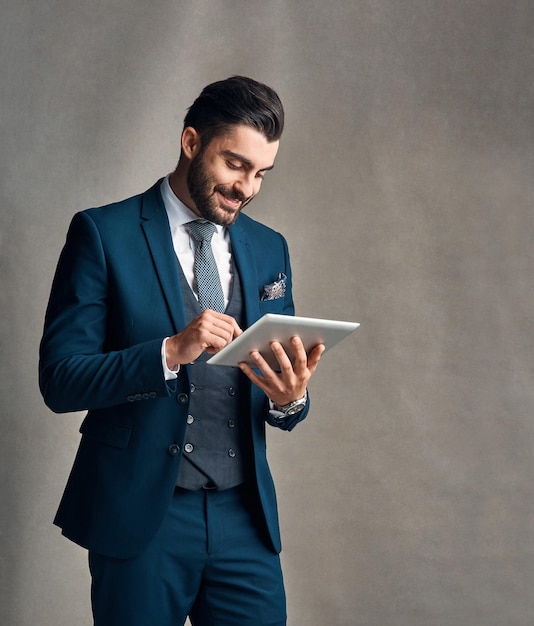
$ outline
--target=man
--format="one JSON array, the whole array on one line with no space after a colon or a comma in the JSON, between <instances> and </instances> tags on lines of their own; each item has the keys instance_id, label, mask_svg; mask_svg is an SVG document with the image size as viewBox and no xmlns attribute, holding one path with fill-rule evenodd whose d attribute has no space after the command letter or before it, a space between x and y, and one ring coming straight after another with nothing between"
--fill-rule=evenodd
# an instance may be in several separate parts
<instances>
[{"instance_id":1,"label":"man","mask_svg":"<svg viewBox=\"0 0 534 626\"><path fill-rule=\"evenodd\" d=\"M298 337L292 341L296 357L293 364L279 343L271 345L280 367L274 372L259 353L253 353L254 369L244 363L238 368L207 365L206 360L267 312L294 315L290 262L284 237L240 213L259 191L264 175L273 167L283 127L283 107L275 91L246 77L234 77L207 86L189 109L184 121L179 162L175 171L142 194L119 203L78 213L72 221L53 282L40 353L40 387L48 407L57 412L89 410L81 426L82 439L55 521L66 537L89 549L94 621L97 626L172 626L183 623L188 615L195 626L285 625L285 597L279 559L280 541L275 494L266 458L265 423L289 431L307 415L309 404L306 387L325 347L318 345L307 355Z\"/></svg>"}]
</instances>

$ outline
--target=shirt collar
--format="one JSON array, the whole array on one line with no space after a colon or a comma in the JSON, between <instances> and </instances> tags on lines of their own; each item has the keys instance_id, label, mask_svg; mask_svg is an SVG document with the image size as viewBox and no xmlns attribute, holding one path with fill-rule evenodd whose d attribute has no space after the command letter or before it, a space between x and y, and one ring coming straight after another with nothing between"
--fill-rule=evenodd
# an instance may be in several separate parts
<instances>
[{"instance_id":1,"label":"shirt collar","mask_svg":"<svg viewBox=\"0 0 534 626\"><path fill-rule=\"evenodd\" d=\"M175 194L170 185L168 174L162 181L160 189L168 217L171 228L173 227L182 226L194 220L198 220L200 218L180 200ZM225 228L221 225L215 224L217 233L221 233Z\"/></svg>"}]
</instances>

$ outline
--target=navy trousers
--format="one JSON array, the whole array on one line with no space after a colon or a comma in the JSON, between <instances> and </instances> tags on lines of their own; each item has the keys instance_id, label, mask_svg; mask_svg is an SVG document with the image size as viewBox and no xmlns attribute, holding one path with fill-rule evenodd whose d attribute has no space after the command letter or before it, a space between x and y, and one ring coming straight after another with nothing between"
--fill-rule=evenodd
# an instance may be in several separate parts
<instances>
[{"instance_id":1,"label":"navy trousers","mask_svg":"<svg viewBox=\"0 0 534 626\"><path fill-rule=\"evenodd\" d=\"M91 594L95 626L183 626L188 615L193 626L284 626L286 622L286 601L279 556L269 548L263 521L253 494L243 487L222 491L207 490L191 491L176 489L171 506L158 532L146 549L138 558L125 560L115 559L89 552L89 562L92 579Z\"/></svg>"}]
</instances>

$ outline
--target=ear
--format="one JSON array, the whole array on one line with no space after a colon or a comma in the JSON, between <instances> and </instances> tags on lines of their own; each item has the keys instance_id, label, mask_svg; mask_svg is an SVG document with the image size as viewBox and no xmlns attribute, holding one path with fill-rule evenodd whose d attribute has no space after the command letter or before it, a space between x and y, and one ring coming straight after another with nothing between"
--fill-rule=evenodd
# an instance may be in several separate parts
<instances>
[{"instance_id":1,"label":"ear","mask_svg":"<svg viewBox=\"0 0 534 626\"><path fill-rule=\"evenodd\" d=\"M181 138L181 144L182 152L186 158L190 160L197 154L200 149L201 145L200 137L198 132L192 127L188 126L183 130Z\"/></svg>"}]
</instances>

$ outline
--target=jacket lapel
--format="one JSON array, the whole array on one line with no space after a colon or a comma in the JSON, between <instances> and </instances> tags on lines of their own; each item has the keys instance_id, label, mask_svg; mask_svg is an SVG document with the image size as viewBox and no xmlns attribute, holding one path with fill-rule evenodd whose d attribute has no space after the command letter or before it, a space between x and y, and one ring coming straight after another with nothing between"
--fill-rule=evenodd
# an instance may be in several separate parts
<instances>
[{"instance_id":1,"label":"jacket lapel","mask_svg":"<svg viewBox=\"0 0 534 626\"><path fill-rule=\"evenodd\" d=\"M173 245L167 215L160 191L161 179L153 187L143 194L141 210L141 223L153 260L156 273L166 300L171 318L177 333L185 327L184 301L181 292L178 265ZM261 317L259 304L258 281L255 264L256 260L242 220L238 219L229 229L233 258L240 276L244 295L245 315L245 321L247 327Z\"/></svg>"},{"instance_id":2,"label":"jacket lapel","mask_svg":"<svg viewBox=\"0 0 534 626\"><path fill-rule=\"evenodd\" d=\"M229 229L233 258L240 276L244 298L246 328L255 322L261 315L259 304L258 285L258 280L256 272L256 259L242 221L239 218Z\"/></svg>"},{"instance_id":3,"label":"jacket lapel","mask_svg":"<svg viewBox=\"0 0 534 626\"><path fill-rule=\"evenodd\" d=\"M169 312L175 328L175 332L182 330L185 324L184 306L180 288L180 281L178 267L178 263L173 246L167 215L160 191L161 179L153 187L143 194L141 210L141 225L150 249L156 273L166 300Z\"/></svg>"}]
</instances>

